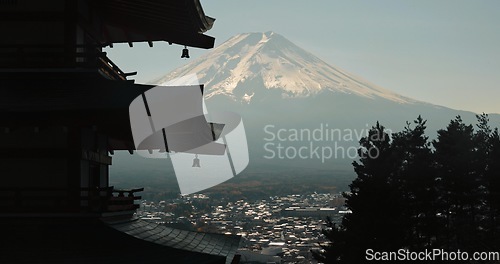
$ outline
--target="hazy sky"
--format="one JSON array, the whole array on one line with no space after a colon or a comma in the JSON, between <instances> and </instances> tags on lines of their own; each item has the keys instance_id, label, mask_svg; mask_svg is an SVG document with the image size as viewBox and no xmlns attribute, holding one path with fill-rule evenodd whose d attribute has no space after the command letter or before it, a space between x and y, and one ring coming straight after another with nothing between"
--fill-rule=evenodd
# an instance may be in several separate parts
<instances>
[{"instance_id":1,"label":"hazy sky","mask_svg":"<svg viewBox=\"0 0 500 264\"><path fill-rule=\"evenodd\" d=\"M216 37L216 46L233 35L246 32L256 32L275 31L329 63L393 91L412 98L457 109L479 112L500 112L500 16L500 1L472 0L412 0L340 1L326 0L303 1L297 0L257 0L249 1L227 0L202 0L206 14L217 19L213 29L206 34ZM153 49L142 42L131 49L126 45L119 45L107 50L110 57L125 71L138 71L137 82L146 82L188 62L179 58L183 47L156 42ZM191 49L192 59L208 51Z\"/></svg>"}]
</instances>

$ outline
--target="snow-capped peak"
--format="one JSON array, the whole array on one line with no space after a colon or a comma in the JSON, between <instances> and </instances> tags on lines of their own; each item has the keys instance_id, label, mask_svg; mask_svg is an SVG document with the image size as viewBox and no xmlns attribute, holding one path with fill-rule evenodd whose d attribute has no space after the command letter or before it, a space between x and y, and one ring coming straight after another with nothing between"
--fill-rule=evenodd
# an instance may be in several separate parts
<instances>
[{"instance_id":1,"label":"snow-capped peak","mask_svg":"<svg viewBox=\"0 0 500 264\"><path fill-rule=\"evenodd\" d=\"M356 95L369 98L383 98L400 103L411 103L415 101L375 85L326 63L317 57L297 46L279 34L271 32L263 33L247 33L234 36L205 55L175 70L159 79L156 83L161 83L190 74L196 74L200 80L200 82L205 84L206 98L218 95L225 95L239 101L249 103L254 95L275 89L282 92L282 97L291 98L313 96L323 91L329 91Z\"/></svg>"}]
</instances>

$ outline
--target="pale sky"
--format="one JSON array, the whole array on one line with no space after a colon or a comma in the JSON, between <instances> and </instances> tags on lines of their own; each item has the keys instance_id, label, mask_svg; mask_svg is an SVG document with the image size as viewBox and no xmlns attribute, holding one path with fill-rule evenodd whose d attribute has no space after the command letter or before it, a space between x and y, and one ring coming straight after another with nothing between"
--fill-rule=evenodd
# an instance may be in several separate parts
<instances>
[{"instance_id":1,"label":"pale sky","mask_svg":"<svg viewBox=\"0 0 500 264\"><path fill-rule=\"evenodd\" d=\"M324 0L305 1L297 0L256 0L250 1L228 0L201 0L206 14L217 19L213 29L206 33L216 38L216 46L238 33L273 31L280 34L329 63L385 88L415 99L456 109L500 114L500 16L500 1L492 0L376 0L346 0L342 1ZM157 43L150 49L146 43L140 43L131 48L126 45L117 45L112 49L107 49L108 54L124 71L138 71L137 82L144 83L162 75L188 62L180 58L182 46ZM191 48L191 60L209 51Z\"/></svg>"}]
</instances>

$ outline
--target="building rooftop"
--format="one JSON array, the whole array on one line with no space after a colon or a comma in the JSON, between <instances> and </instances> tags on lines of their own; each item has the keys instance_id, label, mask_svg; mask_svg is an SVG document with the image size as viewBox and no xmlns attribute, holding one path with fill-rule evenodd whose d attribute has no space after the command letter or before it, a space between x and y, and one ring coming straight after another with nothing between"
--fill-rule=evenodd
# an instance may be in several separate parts
<instances>
[{"instance_id":1,"label":"building rooftop","mask_svg":"<svg viewBox=\"0 0 500 264\"><path fill-rule=\"evenodd\" d=\"M218 256L227 257L228 263L232 260L239 246L241 237L241 236L210 233L206 233L183 230L169 227L141 220L142 219L136 219L136 220L124 222L125 223L111 224L110 226L119 231L142 240L173 248L187 250L193 252L208 254Z\"/></svg>"},{"instance_id":2,"label":"building rooftop","mask_svg":"<svg viewBox=\"0 0 500 264\"><path fill-rule=\"evenodd\" d=\"M90 0L91 6L98 10L99 17L102 19L100 23L93 23L93 21L88 21L90 26L98 32L97 36L101 43L140 42L165 41L178 44L202 48L213 48L215 38L201 34L212 28L215 19L205 15L199 0ZM101 30L97 30L99 26Z\"/></svg>"}]
</instances>

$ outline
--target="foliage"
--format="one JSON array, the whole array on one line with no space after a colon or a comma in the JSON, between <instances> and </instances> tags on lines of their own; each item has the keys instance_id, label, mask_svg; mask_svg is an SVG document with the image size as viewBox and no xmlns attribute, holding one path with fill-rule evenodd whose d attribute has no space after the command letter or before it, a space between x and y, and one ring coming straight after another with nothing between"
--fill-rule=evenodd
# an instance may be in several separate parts
<instances>
[{"instance_id":1,"label":"foliage","mask_svg":"<svg viewBox=\"0 0 500 264\"><path fill-rule=\"evenodd\" d=\"M408 123L403 131L390 135L386 133L384 127L377 122L365 137L360 140L359 161L353 163L357 177L350 185L350 192L345 194L347 208L353 212L345 215L340 225L336 225L329 220L323 233L330 243L323 246L323 250L313 252L315 258L324 263L335 263L339 262L354 263L364 262L367 248L379 252L395 252L401 249L420 251L436 248L448 250L485 251L500 248L500 222L498 216L500 212L500 138L498 130L490 128L487 114L477 115L478 124L475 132L473 125L465 125L459 115L444 129L439 130L437 139L430 142L425 134L426 122L420 116L412 123Z\"/></svg>"}]
</instances>

